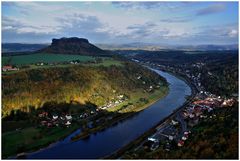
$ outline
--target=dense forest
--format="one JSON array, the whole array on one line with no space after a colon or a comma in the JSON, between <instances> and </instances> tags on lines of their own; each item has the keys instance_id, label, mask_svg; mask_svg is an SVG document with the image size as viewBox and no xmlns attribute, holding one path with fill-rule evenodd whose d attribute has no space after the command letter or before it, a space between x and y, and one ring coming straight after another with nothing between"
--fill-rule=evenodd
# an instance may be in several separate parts
<instances>
[{"instance_id":1,"label":"dense forest","mask_svg":"<svg viewBox=\"0 0 240 161\"><path fill-rule=\"evenodd\" d=\"M139 90L143 91L153 85L159 85L159 81L164 86L167 82L161 77L153 72L134 63L128 62L121 66L117 66L113 65L109 67L100 66L96 67L92 66L84 66L78 65L66 68L51 68L37 69L26 71L24 71L9 75L4 75L2 78L2 112L3 116L10 114L11 110L19 109L25 112L29 111L31 107L37 108L42 107L44 103L54 101L58 103L75 101L85 105L85 102L90 102L98 106L100 106L104 104L116 95L123 94L131 98L131 94ZM136 79L141 75L141 80Z\"/></svg>"}]
</instances>

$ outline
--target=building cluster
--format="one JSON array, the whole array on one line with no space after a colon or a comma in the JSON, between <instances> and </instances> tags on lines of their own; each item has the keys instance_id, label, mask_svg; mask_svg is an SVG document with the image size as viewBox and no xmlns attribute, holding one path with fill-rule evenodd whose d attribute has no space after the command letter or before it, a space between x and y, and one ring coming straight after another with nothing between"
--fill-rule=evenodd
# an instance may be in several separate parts
<instances>
[{"instance_id":1,"label":"building cluster","mask_svg":"<svg viewBox=\"0 0 240 161\"><path fill-rule=\"evenodd\" d=\"M156 64L149 62L144 62L138 61L138 62L152 66L160 68L160 69L183 75L190 80L193 85L196 89L196 95L193 101L176 113L170 118L162 124L157 127L155 132L144 141L138 148L146 147L153 151L163 144L164 149L168 151L171 150L172 146L175 145L179 147L179 148L183 146L190 137L191 133L190 129L194 126L198 124L202 120L212 119L217 116L214 111L219 108L227 107L231 107L235 103L236 99L230 98L222 98L211 93L206 91L200 82L201 78L201 72L197 72L193 73L192 71L188 70L186 65L179 65L182 67L177 68L166 65L162 65ZM200 69L206 64L200 62L192 64L193 67ZM207 73L211 76L213 76L213 73L209 72Z\"/></svg>"},{"instance_id":2,"label":"building cluster","mask_svg":"<svg viewBox=\"0 0 240 161\"><path fill-rule=\"evenodd\" d=\"M103 106L99 106L98 108L104 110L109 108L114 107L127 100L126 95L125 97L122 93L121 95L118 95L116 99L110 101L104 105Z\"/></svg>"},{"instance_id":3,"label":"building cluster","mask_svg":"<svg viewBox=\"0 0 240 161\"><path fill-rule=\"evenodd\" d=\"M42 112L38 114L38 116L41 121L40 120L40 125L46 127L50 128L56 126L67 126L67 127L72 124L71 123L73 118L70 114L63 114L59 115L55 114L50 114L47 112Z\"/></svg>"},{"instance_id":4,"label":"building cluster","mask_svg":"<svg viewBox=\"0 0 240 161\"><path fill-rule=\"evenodd\" d=\"M173 116L162 124L155 128L155 132L145 140L142 144L142 146L146 147L153 151L159 147L160 145L164 145L163 146L166 151L170 151L172 149L173 143L180 147L184 146L185 142L190 139L189 138L191 134L191 133L190 129L194 126L198 124L201 120L208 119L213 119L213 117L216 117L214 110L218 108L228 107L233 105L235 101L234 99L224 99L218 96L218 97L211 94L210 93L211 97L206 95L204 99L198 99L192 102L188 105L179 111Z\"/></svg>"}]
</instances>

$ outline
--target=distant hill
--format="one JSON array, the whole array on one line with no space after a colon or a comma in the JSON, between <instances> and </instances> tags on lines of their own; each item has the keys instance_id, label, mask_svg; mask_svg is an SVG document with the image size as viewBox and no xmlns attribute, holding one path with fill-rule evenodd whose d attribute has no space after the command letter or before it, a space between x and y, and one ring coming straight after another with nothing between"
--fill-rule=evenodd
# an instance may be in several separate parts
<instances>
[{"instance_id":1,"label":"distant hill","mask_svg":"<svg viewBox=\"0 0 240 161\"><path fill-rule=\"evenodd\" d=\"M220 45L214 45L210 44L202 45L176 45L160 44L148 43L134 42L136 43L122 44L97 44L97 46L103 49L112 50L145 50L152 51L171 50L178 50L195 51L200 51L219 50L238 50L238 44Z\"/></svg>"},{"instance_id":2,"label":"distant hill","mask_svg":"<svg viewBox=\"0 0 240 161\"><path fill-rule=\"evenodd\" d=\"M90 43L89 42L88 40L83 38L71 37L72 38L68 38L52 39L51 45L45 48L38 51L37 52L53 53L60 54L72 54L83 55L100 56L107 55L110 53L108 52L103 50Z\"/></svg>"},{"instance_id":3,"label":"distant hill","mask_svg":"<svg viewBox=\"0 0 240 161\"><path fill-rule=\"evenodd\" d=\"M203 51L216 50L238 50L238 44L231 44L229 45L189 45L181 46L177 46L176 49L183 50L199 50Z\"/></svg>"},{"instance_id":4,"label":"distant hill","mask_svg":"<svg viewBox=\"0 0 240 161\"><path fill-rule=\"evenodd\" d=\"M48 44L31 44L15 43L3 43L2 46L2 51L3 53L16 52L30 52L39 50L48 46Z\"/></svg>"}]
</instances>

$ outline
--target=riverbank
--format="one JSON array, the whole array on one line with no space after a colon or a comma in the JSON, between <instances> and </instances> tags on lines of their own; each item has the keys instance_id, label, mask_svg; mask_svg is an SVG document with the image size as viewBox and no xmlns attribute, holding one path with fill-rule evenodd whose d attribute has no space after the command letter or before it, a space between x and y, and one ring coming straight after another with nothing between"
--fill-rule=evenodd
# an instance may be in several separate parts
<instances>
[{"instance_id":1,"label":"riverbank","mask_svg":"<svg viewBox=\"0 0 240 161\"><path fill-rule=\"evenodd\" d=\"M135 139L141 134L142 134L161 120L172 113L172 111L176 109L186 101L186 96L191 95L191 90L189 86L184 82L180 80L172 75L165 72L157 71L157 73L166 79L169 84L169 92L166 97L163 98L141 112L130 118L120 122L119 123L96 134L92 135L87 139L81 140L74 142L64 142L64 146L62 146L62 142L60 142L56 145L28 155L27 158L37 159L81 159L92 159L101 158L123 147L128 143ZM70 140L70 137L75 135L68 137Z\"/></svg>"},{"instance_id":2,"label":"riverbank","mask_svg":"<svg viewBox=\"0 0 240 161\"><path fill-rule=\"evenodd\" d=\"M32 120L30 121L34 122L34 126L26 123L27 126L23 129L22 126L12 128L10 132L3 133L2 137L3 143L3 152L2 157L6 158L13 155L34 150L34 151L47 146L62 139L81 127L82 126L74 122L67 128L61 128L56 126L47 128L44 127L40 128L36 127L40 124L40 119L37 113L34 113L32 116L30 113ZM129 96L131 98L125 99L131 102L133 106L140 98L148 97L152 97L146 105L144 102L138 101L144 106L138 106L137 104L135 105L142 108L135 108L132 112L135 113L147 107L166 95L167 95L167 90L161 94L161 89L157 89L158 83L162 83L165 85L161 79L157 80L153 79L155 75L152 75L152 77L148 77L147 73L144 69L145 73L140 76L146 79L149 78L149 82L155 82L153 83L144 85L139 85L141 80L137 79L138 75L134 77L134 81L138 82L138 85L131 88L132 90L127 93L123 89L119 87L119 95L122 94ZM105 118L102 119L108 123L105 125L100 125L100 128L93 130L92 129L92 133L102 130L106 129L107 127L111 126L119 121L130 117L132 113L130 110L129 114L122 115L115 120L108 120ZM101 90L102 92L101 94L105 99L113 95L113 94L105 90ZM134 97L135 99L133 102L131 97L136 90L140 91L143 93L138 97ZM144 92L142 91L147 90L151 86L155 90L160 92L156 92L156 95L150 92ZM130 84L128 81L133 80L128 77L133 77L133 74L129 73L125 79L130 80L123 83ZM95 120L90 120L86 119L84 125L90 121L97 121ZM105 111L109 114L107 116L111 116L111 112ZM114 98L115 103L120 100ZM100 84L100 88L105 86ZM108 85L112 80L107 83L104 83ZM76 112L76 109L71 110ZM97 78L93 78L97 80ZM54 107L58 107L57 105ZM50 118L52 117L50 114ZM96 74L95 73L90 75ZM110 91L113 92L114 90ZM22 119L18 118L16 119Z\"/></svg>"},{"instance_id":3,"label":"riverbank","mask_svg":"<svg viewBox=\"0 0 240 161\"><path fill-rule=\"evenodd\" d=\"M2 158L14 158L23 157L26 155L25 154L40 150L44 148L49 147L57 142L62 140L68 136L70 132L71 133L72 133L78 129L80 127L76 124L74 124L74 125L68 128L64 128L64 129L59 127L58 129L53 129L56 131L55 132L51 134L52 131L44 133L49 136L45 138L33 138L27 134L32 133L34 134L37 133L39 129L32 127L24 129L22 130L24 131L19 131L17 135L14 136L15 140L20 140L22 136L23 137L29 137L29 139L33 139L38 141L34 144L29 144L25 146L24 147L21 143L17 146L15 146L11 145L15 143L15 141L9 141L7 142L8 146L4 146L2 153ZM10 136L14 135L14 133Z\"/></svg>"},{"instance_id":4,"label":"riverbank","mask_svg":"<svg viewBox=\"0 0 240 161\"><path fill-rule=\"evenodd\" d=\"M125 146L119 150L118 150L111 154L107 156L103 157L103 159L112 159L121 158L121 157L124 153L137 145L138 145L143 141L149 136L155 132L156 132L156 128L161 126L172 119L176 114L177 113L184 108L190 104L188 103L191 103L195 96L197 91L195 86L188 78L176 73L170 72L165 70L165 71L170 73L176 77L182 80L190 86L192 93L191 91L191 95L184 104L175 110L174 111L174 112L165 118L163 119L153 127L151 128L136 139Z\"/></svg>"},{"instance_id":5,"label":"riverbank","mask_svg":"<svg viewBox=\"0 0 240 161\"><path fill-rule=\"evenodd\" d=\"M153 104L164 97L168 94L168 87L165 88L167 89L161 90L163 89L155 91L152 95L149 95L149 102L141 106L139 106L132 111L130 112L120 114L120 115L110 122L108 122L102 125L95 128L91 129L87 131L82 132L76 135L71 138L72 141L76 141L82 139L84 139L90 136L91 134L96 133L114 125L121 121L129 118L137 114Z\"/></svg>"},{"instance_id":6,"label":"riverbank","mask_svg":"<svg viewBox=\"0 0 240 161\"><path fill-rule=\"evenodd\" d=\"M126 119L131 117L141 111L142 110L143 110L160 99L164 97L168 94L168 90L156 90L155 92L149 95L149 103L145 104L142 106L140 106L136 109L134 109L139 112L137 112L131 112L124 114L119 114L119 116L115 118L114 118L110 121L106 122L105 124L101 124L101 125L93 129L88 129L90 130L86 132L88 133L83 133L79 138L75 138L71 141L77 141L77 140L86 138L90 135L97 132L102 131L109 127L113 126L119 122ZM61 129L57 135L52 134L50 137L37 139L38 141L33 144L28 145L24 146L26 147L25 149L21 149L18 154L21 154L20 157L24 157L24 155L33 152L47 148L53 144L57 142L62 140L78 129L79 129L79 125L77 123L73 123L69 128ZM14 148L14 146L6 146L10 148L4 150L3 157L4 158L6 158L17 153L14 152L17 152L19 148ZM32 137L27 134L25 135L25 129L21 130L21 131L17 132L22 134L21 135L28 136L29 136L30 140ZM17 134L17 138L19 138L18 140L21 140L18 136L19 136L19 134ZM38 129L33 129L31 130L35 131ZM48 130L52 130L54 129L50 129ZM13 144L9 144L7 145L11 145Z\"/></svg>"}]
</instances>

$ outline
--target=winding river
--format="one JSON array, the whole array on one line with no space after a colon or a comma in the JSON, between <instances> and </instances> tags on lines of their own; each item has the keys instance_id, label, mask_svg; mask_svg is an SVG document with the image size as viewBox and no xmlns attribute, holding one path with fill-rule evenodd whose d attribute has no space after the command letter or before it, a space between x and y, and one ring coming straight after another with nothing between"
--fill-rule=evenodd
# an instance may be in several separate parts
<instances>
[{"instance_id":1,"label":"winding river","mask_svg":"<svg viewBox=\"0 0 240 161\"><path fill-rule=\"evenodd\" d=\"M191 95L191 88L182 80L170 74L156 69L151 69L153 70L165 78L169 84L169 91L168 95L163 98L150 106L146 109L139 113L125 120L120 122L116 125L106 129L106 130L90 135L89 139L76 141L77 142L70 142L70 139L74 134L79 132L78 130L63 140L56 143L49 147L30 154L26 158L33 159L94 159L98 158L103 157L112 153L124 146L135 139L155 125L160 121L170 115L173 111L179 107L186 101L185 96Z\"/></svg>"}]
</instances>

